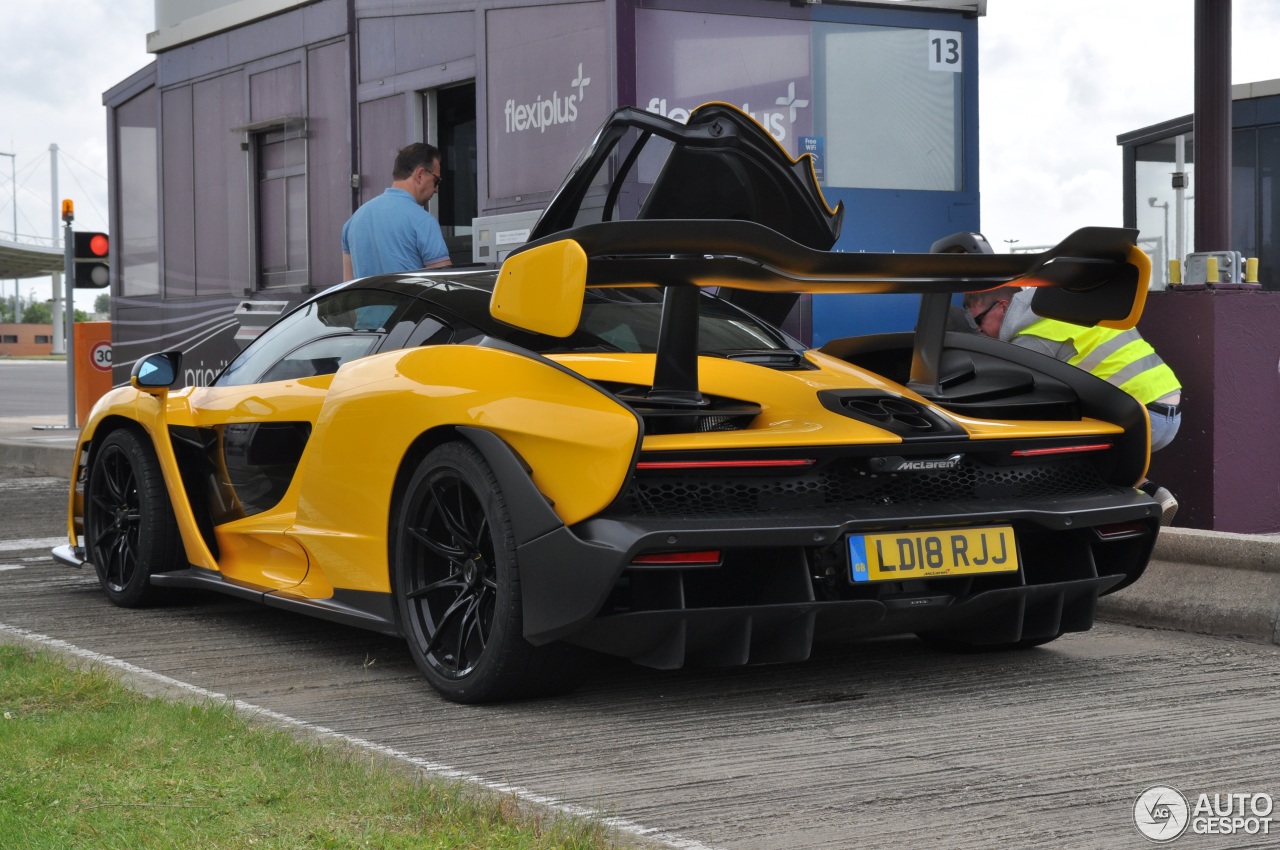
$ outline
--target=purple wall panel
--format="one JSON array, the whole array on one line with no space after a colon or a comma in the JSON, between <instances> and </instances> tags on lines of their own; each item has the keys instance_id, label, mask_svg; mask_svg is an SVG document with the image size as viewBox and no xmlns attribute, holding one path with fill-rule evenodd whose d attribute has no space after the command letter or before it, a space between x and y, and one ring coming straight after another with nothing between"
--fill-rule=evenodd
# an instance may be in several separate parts
<instances>
[{"instance_id":1,"label":"purple wall panel","mask_svg":"<svg viewBox=\"0 0 1280 850\"><path fill-rule=\"evenodd\" d=\"M369 82L469 58L475 55L475 15L471 12L407 15L362 19L359 23L359 57L360 83Z\"/></svg>"},{"instance_id":2,"label":"purple wall panel","mask_svg":"<svg viewBox=\"0 0 1280 850\"><path fill-rule=\"evenodd\" d=\"M605 29L605 4L601 2L490 10L486 13L488 186L490 198L504 198L554 190L615 104L609 87L608 38Z\"/></svg>"},{"instance_id":3,"label":"purple wall panel","mask_svg":"<svg viewBox=\"0 0 1280 850\"><path fill-rule=\"evenodd\" d=\"M1178 436L1170 446L1152 456L1150 477L1173 491L1181 503L1176 526L1244 533L1280 532L1280 444L1274 436L1280 419L1280 378L1276 375L1280 356L1280 292L1200 291L1152 294L1139 328L1175 371L1183 385L1183 420Z\"/></svg>"},{"instance_id":4,"label":"purple wall panel","mask_svg":"<svg viewBox=\"0 0 1280 850\"><path fill-rule=\"evenodd\" d=\"M303 114L302 82L302 68L301 61L250 76L250 121L255 122L270 119Z\"/></svg>"},{"instance_id":5,"label":"purple wall panel","mask_svg":"<svg viewBox=\"0 0 1280 850\"><path fill-rule=\"evenodd\" d=\"M260 20L229 32L232 36L228 50L228 62L233 65L241 64L303 47L306 43L304 32L304 13L302 8Z\"/></svg>"},{"instance_id":6,"label":"purple wall panel","mask_svg":"<svg viewBox=\"0 0 1280 850\"><path fill-rule=\"evenodd\" d=\"M635 12L636 42L636 106L683 122L694 107L709 101L724 101L745 108L794 155L799 155L796 138L813 133L812 108L787 108L791 102L808 106L814 102L810 54L810 23L730 15L640 9Z\"/></svg>"},{"instance_id":7,"label":"purple wall panel","mask_svg":"<svg viewBox=\"0 0 1280 850\"><path fill-rule=\"evenodd\" d=\"M361 204L380 193L393 181L391 173L397 151L407 143L408 129L405 125L404 95L397 95L360 104L360 148Z\"/></svg>"},{"instance_id":8,"label":"purple wall panel","mask_svg":"<svg viewBox=\"0 0 1280 850\"><path fill-rule=\"evenodd\" d=\"M161 124L163 191L162 222L163 232L162 265L162 288L166 297L182 297L195 295L194 207L194 165L192 145L192 104L190 87L184 86L161 93Z\"/></svg>"},{"instance_id":9,"label":"purple wall panel","mask_svg":"<svg viewBox=\"0 0 1280 850\"><path fill-rule=\"evenodd\" d=\"M394 33L395 73L404 73L473 56L475 52L475 15L471 11L428 15L410 15L397 17Z\"/></svg>"},{"instance_id":10,"label":"purple wall panel","mask_svg":"<svg viewBox=\"0 0 1280 850\"><path fill-rule=\"evenodd\" d=\"M193 176L194 193L198 201L194 209L195 229L196 295L240 293L249 285L247 230L245 226L247 165L245 153L240 150L241 135L229 131L230 127L243 126L245 121L243 74L235 72L195 83L192 87L194 161L200 164Z\"/></svg>"},{"instance_id":11,"label":"purple wall panel","mask_svg":"<svg viewBox=\"0 0 1280 850\"><path fill-rule=\"evenodd\" d=\"M307 97L308 131L308 183L310 250L310 284L319 290L342 280L340 230L350 210L349 163L349 132L347 116L347 50L345 42L336 42L308 52Z\"/></svg>"},{"instance_id":12,"label":"purple wall panel","mask_svg":"<svg viewBox=\"0 0 1280 850\"><path fill-rule=\"evenodd\" d=\"M397 17L361 19L358 23L358 62L360 83L386 78L395 75L395 28Z\"/></svg>"}]
</instances>

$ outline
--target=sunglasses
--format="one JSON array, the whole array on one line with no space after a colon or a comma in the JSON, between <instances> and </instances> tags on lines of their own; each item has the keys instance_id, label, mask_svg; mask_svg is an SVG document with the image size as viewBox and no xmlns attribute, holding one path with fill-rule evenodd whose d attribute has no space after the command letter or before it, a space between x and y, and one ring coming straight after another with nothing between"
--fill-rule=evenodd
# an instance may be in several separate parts
<instances>
[{"instance_id":1,"label":"sunglasses","mask_svg":"<svg viewBox=\"0 0 1280 850\"><path fill-rule=\"evenodd\" d=\"M1008 302L1001 300L997 300L985 309L975 316L972 317L976 327L980 327L987 314L997 306Z\"/></svg>"}]
</instances>

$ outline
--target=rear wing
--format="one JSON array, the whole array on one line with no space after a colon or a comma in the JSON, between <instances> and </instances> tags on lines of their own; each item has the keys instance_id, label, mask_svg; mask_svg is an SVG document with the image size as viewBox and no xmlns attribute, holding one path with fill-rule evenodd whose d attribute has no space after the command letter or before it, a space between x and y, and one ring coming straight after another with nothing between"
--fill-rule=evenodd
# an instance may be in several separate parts
<instances>
[{"instance_id":1,"label":"rear wing","mask_svg":"<svg viewBox=\"0 0 1280 850\"><path fill-rule=\"evenodd\" d=\"M901 254L827 252L805 247L765 226L748 221L716 220L635 220L593 224L558 232L514 250L502 267L490 308L497 319L527 330L567 337L577 327L585 287L658 286L666 288L654 388L662 386L697 399L697 289L713 287L783 293L917 293L923 295L915 335L911 386L926 395L937 394L937 368L944 342L949 304L953 294L1010 285L1037 287L1031 307L1040 316L1081 325L1132 328L1143 312L1150 275L1150 260L1136 245L1136 229L1093 227L1078 230L1050 250L1032 254Z\"/></svg>"}]
</instances>

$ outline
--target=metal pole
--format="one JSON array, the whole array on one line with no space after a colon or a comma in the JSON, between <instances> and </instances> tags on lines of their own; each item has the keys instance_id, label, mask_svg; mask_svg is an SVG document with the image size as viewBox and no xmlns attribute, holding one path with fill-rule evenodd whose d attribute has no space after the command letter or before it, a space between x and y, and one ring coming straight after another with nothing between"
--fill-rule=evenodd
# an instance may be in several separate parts
<instances>
[{"instance_id":1,"label":"metal pole","mask_svg":"<svg viewBox=\"0 0 1280 850\"><path fill-rule=\"evenodd\" d=\"M64 318L60 314L59 292L62 276L56 272L51 275L52 323L52 354L66 354L64 343ZM50 144L51 178L52 238L55 249L59 246L60 226L60 202L58 190L57 155L58 148L56 144Z\"/></svg>"},{"instance_id":2,"label":"metal pole","mask_svg":"<svg viewBox=\"0 0 1280 850\"><path fill-rule=\"evenodd\" d=\"M1199 252L1231 250L1232 104L1231 81L1231 0L1195 0L1195 93L1194 134L1197 184L1193 217L1195 250Z\"/></svg>"},{"instance_id":3,"label":"metal pole","mask_svg":"<svg viewBox=\"0 0 1280 850\"><path fill-rule=\"evenodd\" d=\"M15 246L18 240L17 233L17 209L16 205L17 201L16 184L16 153L8 153L0 152L0 156L6 156L11 158L11 181L13 212L13 239ZM13 281L15 294L14 308L15 312L14 321L15 323L19 322L20 318L17 314L18 310L19 286L19 281L16 277Z\"/></svg>"},{"instance_id":4,"label":"metal pole","mask_svg":"<svg viewBox=\"0 0 1280 850\"><path fill-rule=\"evenodd\" d=\"M1185 154L1186 146L1186 134L1179 134L1175 139L1175 169L1177 174L1182 175L1181 184L1175 188L1175 202L1176 206L1175 227L1175 257L1180 263L1185 261L1186 251L1186 158Z\"/></svg>"},{"instance_id":5,"label":"metal pole","mask_svg":"<svg viewBox=\"0 0 1280 850\"><path fill-rule=\"evenodd\" d=\"M75 278L74 269L74 240L71 221L73 217L69 215L65 218L64 235L64 277L65 297L68 306L66 310L66 354L67 376L67 428L77 428L74 358L74 335L73 330L74 314L70 306L72 302Z\"/></svg>"}]
</instances>

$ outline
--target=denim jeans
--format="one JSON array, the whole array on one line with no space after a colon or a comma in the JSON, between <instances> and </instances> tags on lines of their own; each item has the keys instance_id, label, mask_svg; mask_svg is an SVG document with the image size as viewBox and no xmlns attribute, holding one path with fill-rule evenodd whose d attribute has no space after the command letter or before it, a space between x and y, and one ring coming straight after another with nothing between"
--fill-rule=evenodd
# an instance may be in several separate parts
<instances>
[{"instance_id":1,"label":"denim jeans","mask_svg":"<svg viewBox=\"0 0 1280 850\"><path fill-rule=\"evenodd\" d=\"M1151 451L1154 452L1167 446L1174 438L1179 430L1181 419L1181 412L1171 415L1148 410L1151 433Z\"/></svg>"}]
</instances>

